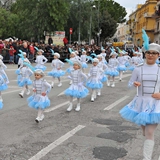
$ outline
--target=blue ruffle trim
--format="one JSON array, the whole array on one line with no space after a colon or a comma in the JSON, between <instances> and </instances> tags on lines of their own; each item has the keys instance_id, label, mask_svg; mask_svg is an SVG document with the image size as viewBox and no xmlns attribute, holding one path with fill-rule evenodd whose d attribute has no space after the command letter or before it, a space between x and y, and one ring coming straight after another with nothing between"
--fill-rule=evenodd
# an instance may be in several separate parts
<instances>
[{"instance_id":1,"label":"blue ruffle trim","mask_svg":"<svg viewBox=\"0 0 160 160\"><path fill-rule=\"evenodd\" d=\"M44 71L48 68L46 66L36 67L35 65L35 69L42 69L40 70Z\"/></svg>"},{"instance_id":2,"label":"blue ruffle trim","mask_svg":"<svg viewBox=\"0 0 160 160\"><path fill-rule=\"evenodd\" d=\"M106 76L103 76L102 80L101 78L101 82L106 82L108 80Z\"/></svg>"},{"instance_id":3,"label":"blue ruffle trim","mask_svg":"<svg viewBox=\"0 0 160 160\"><path fill-rule=\"evenodd\" d=\"M88 65L85 63L83 63L82 66L82 68L88 68Z\"/></svg>"},{"instance_id":4,"label":"blue ruffle trim","mask_svg":"<svg viewBox=\"0 0 160 160\"><path fill-rule=\"evenodd\" d=\"M130 66L130 64L131 63L127 62L125 64L126 67Z\"/></svg>"},{"instance_id":5,"label":"blue ruffle trim","mask_svg":"<svg viewBox=\"0 0 160 160\"><path fill-rule=\"evenodd\" d=\"M14 72L18 75L20 74L20 69L18 69Z\"/></svg>"},{"instance_id":6,"label":"blue ruffle trim","mask_svg":"<svg viewBox=\"0 0 160 160\"><path fill-rule=\"evenodd\" d=\"M111 76L118 76L119 74L119 72L117 71L112 72L114 71L106 71L105 74Z\"/></svg>"},{"instance_id":7,"label":"blue ruffle trim","mask_svg":"<svg viewBox=\"0 0 160 160\"><path fill-rule=\"evenodd\" d=\"M0 109L2 109L3 108L3 104L0 100Z\"/></svg>"},{"instance_id":8,"label":"blue ruffle trim","mask_svg":"<svg viewBox=\"0 0 160 160\"><path fill-rule=\"evenodd\" d=\"M9 88L8 87L6 84L2 84L0 87L0 91L3 91Z\"/></svg>"},{"instance_id":9,"label":"blue ruffle trim","mask_svg":"<svg viewBox=\"0 0 160 160\"><path fill-rule=\"evenodd\" d=\"M89 92L87 88L86 87L83 91L75 90L71 90L69 89L65 90L65 95L78 98L83 98L87 96Z\"/></svg>"},{"instance_id":10,"label":"blue ruffle trim","mask_svg":"<svg viewBox=\"0 0 160 160\"><path fill-rule=\"evenodd\" d=\"M127 70L133 71L135 68L134 66L130 66Z\"/></svg>"},{"instance_id":11,"label":"blue ruffle trim","mask_svg":"<svg viewBox=\"0 0 160 160\"><path fill-rule=\"evenodd\" d=\"M31 85L32 83L32 81L28 79L26 79L22 81L17 80L19 81L17 82L19 87L22 87L26 85Z\"/></svg>"},{"instance_id":12,"label":"blue ruffle trim","mask_svg":"<svg viewBox=\"0 0 160 160\"><path fill-rule=\"evenodd\" d=\"M50 106L50 100L49 99L44 102L40 102L34 101L34 96L30 96L30 98L29 96L27 100L28 102L28 106L35 109L40 109L38 108L44 109Z\"/></svg>"},{"instance_id":13,"label":"blue ruffle trim","mask_svg":"<svg viewBox=\"0 0 160 160\"><path fill-rule=\"evenodd\" d=\"M120 113L123 118L132 122L138 125L145 125L143 126L150 124L156 124L160 123L160 113L150 113L144 112L138 113L134 111L129 108L127 107L129 106L126 106L120 110Z\"/></svg>"},{"instance_id":14,"label":"blue ruffle trim","mask_svg":"<svg viewBox=\"0 0 160 160\"><path fill-rule=\"evenodd\" d=\"M117 67L117 70L120 71L126 71L127 70L126 67L122 67L121 66Z\"/></svg>"},{"instance_id":15,"label":"blue ruffle trim","mask_svg":"<svg viewBox=\"0 0 160 160\"><path fill-rule=\"evenodd\" d=\"M66 71L67 73L71 73L71 69L69 67Z\"/></svg>"},{"instance_id":16,"label":"blue ruffle trim","mask_svg":"<svg viewBox=\"0 0 160 160\"><path fill-rule=\"evenodd\" d=\"M65 72L63 71L59 71L61 72L48 72L48 75L51 76L56 77L60 77L65 75Z\"/></svg>"},{"instance_id":17,"label":"blue ruffle trim","mask_svg":"<svg viewBox=\"0 0 160 160\"><path fill-rule=\"evenodd\" d=\"M103 85L102 83L95 83L87 82L86 85L88 88L95 89L100 89L104 86Z\"/></svg>"}]
</instances>

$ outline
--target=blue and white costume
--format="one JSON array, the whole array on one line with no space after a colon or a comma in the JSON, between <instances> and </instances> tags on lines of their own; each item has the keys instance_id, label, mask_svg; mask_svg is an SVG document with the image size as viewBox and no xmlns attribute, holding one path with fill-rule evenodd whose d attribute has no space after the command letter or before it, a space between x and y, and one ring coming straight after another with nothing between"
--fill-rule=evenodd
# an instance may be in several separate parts
<instances>
[{"instance_id":1,"label":"blue and white costume","mask_svg":"<svg viewBox=\"0 0 160 160\"><path fill-rule=\"evenodd\" d=\"M135 68L139 63L139 61L138 56L134 56L131 58L131 62L129 68L128 66L128 70L133 71ZM137 52L136 53L137 55Z\"/></svg>"},{"instance_id":2,"label":"blue and white costume","mask_svg":"<svg viewBox=\"0 0 160 160\"><path fill-rule=\"evenodd\" d=\"M119 71L126 71L127 69L125 63L126 65L126 58L123 56L118 57L117 59L119 63L117 69Z\"/></svg>"},{"instance_id":3,"label":"blue and white costume","mask_svg":"<svg viewBox=\"0 0 160 160\"><path fill-rule=\"evenodd\" d=\"M5 69L7 69L7 67L0 58L0 72L1 76L5 79L4 80L6 83L7 85L9 82L9 80L7 74L5 73Z\"/></svg>"},{"instance_id":4,"label":"blue and white costume","mask_svg":"<svg viewBox=\"0 0 160 160\"><path fill-rule=\"evenodd\" d=\"M46 66L43 65L48 61L47 58L46 58L42 55L37 55L35 62L38 64L34 67L37 69L40 69L44 71L46 70Z\"/></svg>"},{"instance_id":5,"label":"blue and white costume","mask_svg":"<svg viewBox=\"0 0 160 160\"><path fill-rule=\"evenodd\" d=\"M160 123L160 100L155 100L157 99L152 98L152 94L160 92L160 68L157 64L151 65L144 64L144 65L137 67L136 67L132 73L132 76L129 82L129 86L131 87L135 81L140 82L142 86L138 87L138 96L135 96L133 100L123 108L120 112L121 116L126 119L139 125L156 124Z\"/></svg>"},{"instance_id":6,"label":"blue and white costume","mask_svg":"<svg viewBox=\"0 0 160 160\"><path fill-rule=\"evenodd\" d=\"M102 75L104 71L100 68L97 66L92 66L90 69L89 74L88 72L88 77L86 85L88 88L95 89L100 89L104 86L103 85L101 81L101 75Z\"/></svg>"},{"instance_id":7,"label":"blue and white costume","mask_svg":"<svg viewBox=\"0 0 160 160\"><path fill-rule=\"evenodd\" d=\"M106 82L108 80L106 75L105 75L104 71L108 69L108 67L103 61L99 61L98 65L97 66L104 72L101 72L100 76L99 74L101 81L102 82ZM98 54L97 58L99 56Z\"/></svg>"},{"instance_id":8,"label":"blue and white costume","mask_svg":"<svg viewBox=\"0 0 160 160\"><path fill-rule=\"evenodd\" d=\"M18 78L17 81L19 87L23 87L27 85L31 85L32 83L31 79L30 78L33 74L33 73L30 68L26 67L28 66L22 66L24 67L20 67L19 72Z\"/></svg>"},{"instance_id":9,"label":"blue and white costume","mask_svg":"<svg viewBox=\"0 0 160 160\"><path fill-rule=\"evenodd\" d=\"M110 58L108 64L107 63L108 69L105 70L105 74L109 76L118 76L119 74L118 69L117 71L117 67L119 64L118 60L115 58Z\"/></svg>"},{"instance_id":10,"label":"blue and white costume","mask_svg":"<svg viewBox=\"0 0 160 160\"><path fill-rule=\"evenodd\" d=\"M75 70L71 71L69 78L72 80L72 83L69 88L65 90L65 95L78 98L82 98L86 97L89 91L88 90L86 87L84 87L83 83L86 82L87 78L87 76L79 69L77 70Z\"/></svg>"},{"instance_id":11,"label":"blue and white costume","mask_svg":"<svg viewBox=\"0 0 160 160\"><path fill-rule=\"evenodd\" d=\"M58 78L66 74L65 73L61 68L64 66L64 63L58 59L53 59L55 60L52 60L51 66L53 67L52 71L48 73L48 75L54 77Z\"/></svg>"},{"instance_id":12,"label":"blue and white costume","mask_svg":"<svg viewBox=\"0 0 160 160\"><path fill-rule=\"evenodd\" d=\"M107 64L106 58L106 54L107 53L103 52L99 54L102 55L102 60L104 64ZM105 51L105 50L104 49L104 51Z\"/></svg>"},{"instance_id":13,"label":"blue and white costume","mask_svg":"<svg viewBox=\"0 0 160 160\"><path fill-rule=\"evenodd\" d=\"M87 60L87 55L81 55L80 60L82 64L82 68L87 68L88 67L87 63L89 60L88 58Z\"/></svg>"},{"instance_id":14,"label":"blue and white costume","mask_svg":"<svg viewBox=\"0 0 160 160\"><path fill-rule=\"evenodd\" d=\"M31 95L28 99L27 98L29 107L36 109L44 109L50 106L50 101L47 95L47 94L44 96L42 96L42 93L49 93L50 89L51 91L51 85L43 78L38 79L40 80L34 80L33 83L33 90L37 91L35 92L34 92L32 96Z\"/></svg>"}]
</instances>

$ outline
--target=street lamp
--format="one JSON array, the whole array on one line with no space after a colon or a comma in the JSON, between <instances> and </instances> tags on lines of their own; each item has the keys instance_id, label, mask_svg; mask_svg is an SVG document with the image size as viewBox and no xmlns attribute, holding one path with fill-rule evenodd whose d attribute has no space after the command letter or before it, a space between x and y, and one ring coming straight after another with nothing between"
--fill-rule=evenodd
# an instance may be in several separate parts
<instances>
[{"instance_id":1,"label":"street lamp","mask_svg":"<svg viewBox=\"0 0 160 160\"><path fill-rule=\"evenodd\" d=\"M90 21L89 35L89 46L91 44L92 32L92 9L97 7L94 5L91 7Z\"/></svg>"},{"instance_id":2,"label":"street lamp","mask_svg":"<svg viewBox=\"0 0 160 160\"><path fill-rule=\"evenodd\" d=\"M79 7L79 25L78 29L79 27L78 32L78 46L80 43L80 36L81 32L80 34L81 30L81 0L78 1Z\"/></svg>"}]
</instances>

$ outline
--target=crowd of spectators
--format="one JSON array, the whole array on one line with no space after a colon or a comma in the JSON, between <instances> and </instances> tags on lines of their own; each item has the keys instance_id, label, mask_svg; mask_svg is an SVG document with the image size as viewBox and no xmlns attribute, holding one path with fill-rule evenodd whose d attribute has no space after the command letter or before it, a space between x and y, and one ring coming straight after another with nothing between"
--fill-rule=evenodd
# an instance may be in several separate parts
<instances>
[{"instance_id":1,"label":"crowd of spectators","mask_svg":"<svg viewBox=\"0 0 160 160\"><path fill-rule=\"evenodd\" d=\"M33 42L18 40L13 40L5 41L0 40L0 53L4 58L4 62L9 63L13 63L17 64L18 62L19 56L17 55L21 52L18 51L21 50L24 52L26 52L27 56L31 62L34 62L36 57L37 52L35 48L36 46L38 49L42 49L44 51L44 55L48 60L48 62L51 62L53 59L53 55L51 49L55 52L61 53L60 54L60 58L63 62L67 57L68 59L71 51L76 51L76 49L79 53L80 56L83 49L84 50L86 51L88 56L92 54L93 53L97 54L97 55L101 53L102 46L101 48L100 46L94 45L79 45L76 43L68 44L61 46L59 45L49 44ZM106 51L106 60L108 61L110 53L111 53L110 48L111 46L105 45L103 47ZM128 50L129 55L132 57L132 50Z\"/></svg>"}]
</instances>

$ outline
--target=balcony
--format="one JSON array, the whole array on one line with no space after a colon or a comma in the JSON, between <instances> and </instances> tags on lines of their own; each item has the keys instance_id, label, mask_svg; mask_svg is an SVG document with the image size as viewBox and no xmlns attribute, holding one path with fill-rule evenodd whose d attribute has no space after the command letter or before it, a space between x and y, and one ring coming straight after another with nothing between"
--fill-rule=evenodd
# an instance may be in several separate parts
<instances>
[{"instance_id":1,"label":"balcony","mask_svg":"<svg viewBox=\"0 0 160 160\"><path fill-rule=\"evenodd\" d=\"M152 14L150 13L145 13L144 16L146 18L152 18Z\"/></svg>"}]
</instances>

